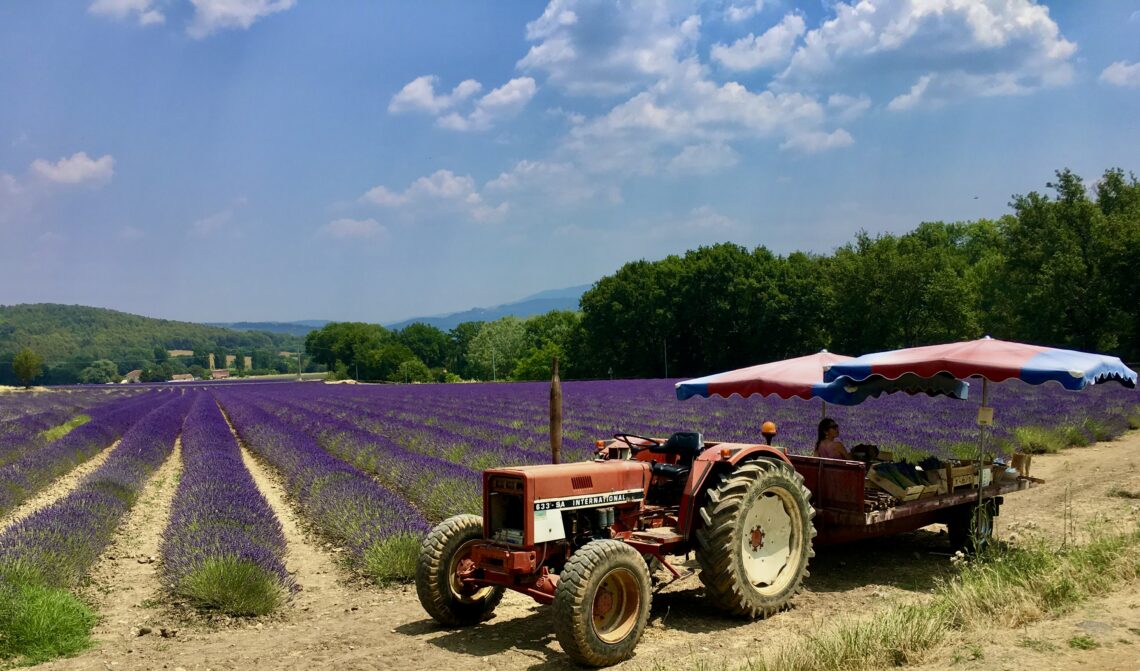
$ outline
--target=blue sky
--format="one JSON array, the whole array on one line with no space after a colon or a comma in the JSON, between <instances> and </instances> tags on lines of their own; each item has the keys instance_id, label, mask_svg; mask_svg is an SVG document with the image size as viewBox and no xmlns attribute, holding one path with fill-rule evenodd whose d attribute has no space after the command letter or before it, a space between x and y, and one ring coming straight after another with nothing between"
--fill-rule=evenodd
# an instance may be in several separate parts
<instances>
[{"instance_id":1,"label":"blue sky","mask_svg":"<svg viewBox=\"0 0 1140 671\"><path fill-rule=\"evenodd\" d=\"M1027 0L616 2L401 2L282 0L46 0L0 4L0 304L77 303L185 320L399 319L506 302L546 289L590 283L633 259L653 259L719 241L828 253L860 231L903 232L923 221L972 219L1005 215L1011 194L1043 189L1055 169L1068 166L1092 181L1109 166L1140 171L1140 0L1040 3Z\"/></svg>"}]
</instances>

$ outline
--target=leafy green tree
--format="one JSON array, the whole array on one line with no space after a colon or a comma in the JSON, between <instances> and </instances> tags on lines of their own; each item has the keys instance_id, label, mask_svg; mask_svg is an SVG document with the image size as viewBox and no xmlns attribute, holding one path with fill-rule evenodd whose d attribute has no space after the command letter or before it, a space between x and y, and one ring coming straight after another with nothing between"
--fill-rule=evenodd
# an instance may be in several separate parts
<instances>
[{"instance_id":1,"label":"leafy green tree","mask_svg":"<svg viewBox=\"0 0 1140 671\"><path fill-rule=\"evenodd\" d=\"M1054 198L1034 192L1013 198L1014 214L1001 220L1006 256L1004 283L1006 298L1014 310L1020 337L1039 343L1096 351L1115 350L1121 345L1120 334L1135 313L1134 305L1118 304L1119 291L1116 286L1121 280L1113 260L1127 255L1119 240L1127 237L1127 217L1113 221L1104 211L1115 211L1130 198L1120 175L1110 174L1100 194L1106 200L1102 206L1091 200L1082 179L1067 169L1056 171L1056 180L1047 184L1056 194Z\"/></svg>"},{"instance_id":2,"label":"leafy green tree","mask_svg":"<svg viewBox=\"0 0 1140 671\"><path fill-rule=\"evenodd\" d=\"M12 367L15 374L19 380L26 388L30 388L32 382L43 373L43 359L34 351L31 348L25 347L15 354L12 361Z\"/></svg>"},{"instance_id":3,"label":"leafy green tree","mask_svg":"<svg viewBox=\"0 0 1140 671\"><path fill-rule=\"evenodd\" d=\"M664 349L669 335L675 332L676 316L675 306L682 263L679 257L671 256L659 262L640 260L625 264L613 275L601 279L580 299L585 355L580 363L595 377L607 376L611 369L616 377L663 376ZM675 342L674 355L681 348Z\"/></svg>"},{"instance_id":4,"label":"leafy green tree","mask_svg":"<svg viewBox=\"0 0 1140 671\"><path fill-rule=\"evenodd\" d=\"M832 340L835 350L844 353L859 353L956 340L980 335L975 316L973 286L967 277L965 257L953 245L943 224L925 224L918 229L901 237L885 234L873 238L865 232L859 233L855 242L838 249L831 265L831 279L835 300Z\"/></svg>"},{"instance_id":5,"label":"leafy green tree","mask_svg":"<svg viewBox=\"0 0 1140 671\"><path fill-rule=\"evenodd\" d=\"M508 316L492 322L484 323L476 337L472 340L468 353L471 362L475 364L478 375L483 379L491 379L508 378L518 361L526 353L526 336L523 322L516 317Z\"/></svg>"},{"instance_id":6,"label":"leafy green tree","mask_svg":"<svg viewBox=\"0 0 1140 671\"><path fill-rule=\"evenodd\" d=\"M84 369L80 375L80 381L87 384L104 384L112 382L117 382L120 378L118 369L115 363L104 359L95 361L88 367Z\"/></svg>"},{"instance_id":7,"label":"leafy green tree","mask_svg":"<svg viewBox=\"0 0 1140 671\"><path fill-rule=\"evenodd\" d=\"M355 379L368 381L389 380L394 379L401 364L407 361L415 360L416 356L408 347L399 342L391 341L363 353L359 358L359 373L354 365L347 370Z\"/></svg>"},{"instance_id":8,"label":"leafy green tree","mask_svg":"<svg viewBox=\"0 0 1140 671\"><path fill-rule=\"evenodd\" d=\"M515 380L549 380L552 376L552 363L555 357L559 358L560 374L564 363L565 355L561 346L553 342L548 341L543 346L530 349L526 355L519 359L511 374L511 378Z\"/></svg>"},{"instance_id":9,"label":"leafy green tree","mask_svg":"<svg viewBox=\"0 0 1140 671\"><path fill-rule=\"evenodd\" d=\"M305 341L305 352L315 361L334 369L338 363L343 363L351 373L357 366L364 368L363 358L393 340L391 333L379 325L356 322L334 322L308 334ZM371 379L384 379L384 377Z\"/></svg>"},{"instance_id":10,"label":"leafy green tree","mask_svg":"<svg viewBox=\"0 0 1140 671\"><path fill-rule=\"evenodd\" d=\"M432 381L432 375L431 371L426 364L417 358L402 361L397 367L396 371L391 375L389 379L396 382L428 382Z\"/></svg>"},{"instance_id":11,"label":"leafy green tree","mask_svg":"<svg viewBox=\"0 0 1140 671\"><path fill-rule=\"evenodd\" d=\"M397 340L409 348L426 365L430 368L445 366L449 347L448 335L436 327L421 322L417 322L407 326L396 334Z\"/></svg>"},{"instance_id":12,"label":"leafy green tree","mask_svg":"<svg viewBox=\"0 0 1140 671\"><path fill-rule=\"evenodd\" d=\"M470 345L482 328L483 322L474 321L460 323L448 333L448 344L446 360L446 366L449 371L467 379L474 378L476 374L469 356Z\"/></svg>"}]
</instances>

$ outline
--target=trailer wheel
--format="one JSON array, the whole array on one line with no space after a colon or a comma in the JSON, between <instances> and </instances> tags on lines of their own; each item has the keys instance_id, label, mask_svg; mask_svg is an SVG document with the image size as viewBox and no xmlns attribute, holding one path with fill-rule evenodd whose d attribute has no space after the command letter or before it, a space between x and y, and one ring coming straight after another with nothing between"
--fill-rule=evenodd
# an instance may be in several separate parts
<instances>
[{"instance_id":1,"label":"trailer wheel","mask_svg":"<svg viewBox=\"0 0 1140 671\"><path fill-rule=\"evenodd\" d=\"M598 667L615 664L631 657L647 623L651 600L650 578L646 562L632 546L618 540L597 540L589 543L573 554L561 573L554 600L555 628L557 639L566 653L579 664Z\"/></svg>"},{"instance_id":2,"label":"trailer wheel","mask_svg":"<svg viewBox=\"0 0 1140 671\"><path fill-rule=\"evenodd\" d=\"M473 624L488 619L503 597L504 589L496 586L474 587L461 583L459 573L470 566L471 546L483 539L482 519L478 516L467 514L452 517L437 525L423 540L415 575L416 589L421 604L431 617L447 626L460 626Z\"/></svg>"},{"instance_id":3,"label":"trailer wheel","mask_svg":"<svg viewBox=\"0 0 1140 671\"><path fill-rule=\"evenodd\" d=\"M979 518L977 506L971 504L959 506L950 511L946 521L949 538L952 550L973 553L985 550L991 543L993 534L995 506L988 502L981 507Z\"/></svg>"},{"instance_id":4,"label":"trailer wheel","mask_svg":"<svg viewBox=\"0 0 1140 671\"><path fill-rule=\"evenodd\" d=\"M802 477L789 465L769 459L746 462L725 476L708 490L708 500L699 511L705 527L696 530L697 557L702 569L700 575L707 594L716 606L734 615L748 618L767 617L785 608L808 574L808 561L814 555L812 540L816 534L812 521L814 510L809 502L810 492L804 487Z\"/></svg>"}]
</instances>

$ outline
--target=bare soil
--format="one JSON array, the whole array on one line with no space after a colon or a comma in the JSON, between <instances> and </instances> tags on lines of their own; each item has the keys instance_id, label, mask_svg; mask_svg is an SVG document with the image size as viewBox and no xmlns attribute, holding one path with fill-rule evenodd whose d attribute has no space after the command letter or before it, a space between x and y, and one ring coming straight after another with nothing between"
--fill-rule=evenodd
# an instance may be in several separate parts
<instances>
[{"instance_id":1,"label":"bare soil","mask_svg":"<svg viewBox=\"0 0 1140 671\"><path fill-rule=\"evenodd\" d=\"M152 594L151 579L131 571L98 569L86 595L103 613L95 648L79 656L42 665L42 669L338 669L571 669L554 638L550 609L509 591L493 620L461 631L443 629L424 614L410 585L378 588L354 578L337 562L337 553L306 531L272 472L247 456L247 465L283 523L289 545L288 567L302 588L290 605L272 617L238 620L202 617ZM696 576L674 583L654 596L650 625L633 658L617 669L685 668L700 660L731 669L761 654L767 646L798 637L839 616L872 612L890 603L927 594L939 578L952 573L944 530L935 527L890 538L819 550L803 592L790 610L760 622L726 619L705 602ZM1120 530L1134 528L1140 517L1140 503L1121 494L1140 494L1140 431L1119 440L1034 458L1032 474L1047 479L1046 485L1007 496L996 529L1004 540L1040 535L1058 543L1084 539L1095 522ZM925 669L1140 669L1140 585L1122 585L1119 593L1090 603L1066 618L1039 623L1022 630L986 630L975 644L937 651ZM148 539L165 523L162 500L173 487L158 492L147 516L131 517L111 554L128 557L151 552ZM1070 647L1069 640L1078 635L1089 636L1098 647L1088 650ZM164 637L153 625L160 622L175 634ZM171 476L166 465L155 480Z\"/></svg>"}]
</instances>

